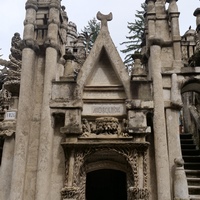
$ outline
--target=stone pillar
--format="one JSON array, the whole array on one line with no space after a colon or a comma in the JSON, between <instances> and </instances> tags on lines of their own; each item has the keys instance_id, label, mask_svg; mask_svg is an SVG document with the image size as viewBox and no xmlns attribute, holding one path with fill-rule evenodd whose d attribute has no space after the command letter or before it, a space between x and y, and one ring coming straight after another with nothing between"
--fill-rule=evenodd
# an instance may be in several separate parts
<instances>
[{"instance_id":1,"label":"stone pillar","mask_svg":"<svg viewBox=\"0 0 200 200\"><path fill-rule=\"evenodd\" d=\"M74 150L72 150L69 158L69 164L68 175L67 179L68 177L68 187L72 187L73 185L73 181L74 169L73 171L75 162L74 154Z\"/></svg>"},{"instance_id":2,"label":"stone pillar","mask_svg":"<svg viewBox=\"0 0 200 200\"><path fill-rule=\"evenodd\" d=\"M183 159L179 158L175 158L177 159L174 159L175 166L174 181L174 200L189 200L188 186L185 173L184 166L183 168L184 163Z\"/></svg>"},{"instance_id":3,"label":"stone pillar","mask_svg":"<svg viewBox=\"0 0 200 200\"><path fill-rule=\"evenodd\" d=\"M148 28L148 37L150 38L155 37L155 30L156 32L155 23L156 16L155 9L155 1L157 0L146 0L147 6L147 12Z\"/></svg>"},{"instance_id":4,"label":"stone pillar","mask_svg":"<svg viewBox=\"0 0 200 200\"><path fill-rule=\"evenodd\" d=\"M29 0L26 4L26 17L24 23L25 27L24 28L24 48L22 52L22 64L21 79L20 94L18 110L18 114L16 130L16 140L14 160L13 167L11 189L10 196L10 200L23 200L24 183L25 179L26 163L27 156L28 140L29 136L31 119L32 111L32 98L30 98L32 94L33 78L33 74L35 59L35 51L37 47L34 40L35 35L34 34L34 23L36 19L37 5L37 0Z\"/></svg>"},{"instance_id":5,"label":"stone pillar","mask_svg":"<svg viewBox=\"0 0 200 200\"><path fill-rule=\"evenodd\" d=\"M153 86L154 114L153 122L154 128L154 132L155 154L156 169L157 179L157 191L158 199L161 200L167 200L171 199L170 184L169 164L168 151L166 133L166 129L164 101L162 84L161 65L161 59L160 61L161 53L161 46L163 41L160 39L153 38L155 39L150 40L151 45L150 48L151 62L152 70Z\"/></svg>"},{"instance_id":6,"label":"stone pillar","mask_svg":"<svg viewBox=\"0 0 200 200\"><path fill-rule=\"evenodd\" d=\"M64 77L66 78L62 78L67 81L68 80L69 80L73 81L75 77L75 74L73 64L73 60L75 59L74 55L70 52L67 52L65 56L64 54L64 58L66 61L64 71Z\"/></svg>"},{"instance_id":7,"label":"stone pillar","mask_svg":"<svg viewBox=\"0 0 200 200\"><path fill-rule=\"evenodd\" d=\"M11 182L12 172L13 165L14 149L15 144L14 135L12 131L12 135L5 136L4 142L2 159L0 171L0 199L3 200L8 200L9 198Z\"/></svg>"},{"instance_id":8,"label":"stone pillar","mask_svg":"<svg viewBox=\"0 0 200 200\"><path fill-rule=\"evenodd\" d=\"M174 176L173 178L174 170L174 159L178 157L182 157L180 142L180 136L179 134L180 130L179 126L180 110L182 107L182 103L180 91L178 87L178 79L176 74L172 74L171 81L171 106L170 108L166 108L166 120L168 141L169 151L169 160L171 179L171 183L172 183Z\"/></svg>"},{"instance_id":9,"label":"stone pillar","mask_svg":"<svg viewBox=\"0 0 200 200\"><path fill-rule=\"evenodd\" d=\"M181 62L181 42L180 44L181 39L179 27L179 17L180 13L178 11L178 7L176 1L179 1L177 0L168 0L167 2L171 3L169 5L168 13L169 11L169 16L171 20L171 28L173 44L174 52L174 58L175 62L174 63L174 67L177 67L178 64L177 61Z\"/></svg>"},{"instance_id":10,"label":"stone pillar","mask_svg":"<svg viewBox=\"0 0 200 200\"><path fill-rule=\"evenodd\" d=\"M58 33L60 22L59 18L60 14L60 1L56 0L52 0L49 5L50 11L49 9L49 14L48 29L46 45L45 71L44 78L43 95L41 113L41 125L40 129L39 148L38 167L37 176L36 191L36 195L35 199L37 200L50 199L51 179L52 164L52 160L53 154L52 154L54 130L53 125L53 118L51 115L51 111L49 105L51 98L52 79L55 79L58 53L59 48L58 41Z\"/></svg>"},{"instance_id":11,"label":"stone pillar","mask_svg":"<svg viewBox=\"0 0 200 200\"><path fill-rule=\"evenodd\" d=\"M174 159L177 157L182 157L181 150L180 142L179 127L179 110L175 109L167 108L166 111L166 120L167 132L168 138L167 136L168 141L169 157L169 163L171 182L171 188L173 192L173 189L172 184L173 186L174 176L174 169L175 171L174 164ZM172 195L173 193L172 191Z\"/></svg>"}]
</instances>

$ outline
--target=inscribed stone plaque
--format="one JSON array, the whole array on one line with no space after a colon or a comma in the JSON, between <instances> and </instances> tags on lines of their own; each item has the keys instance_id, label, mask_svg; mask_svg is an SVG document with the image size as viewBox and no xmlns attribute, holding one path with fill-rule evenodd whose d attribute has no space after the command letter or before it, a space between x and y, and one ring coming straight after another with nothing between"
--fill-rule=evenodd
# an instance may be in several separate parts
<instances>
[{"instance_id":1,"label":"inscribed stone plaque","mask_svg":"<svg viewBox=\"0 0 200 200\"><path fill-rule=\"evenodd\" d=\"M103 116L117 116L124 115L125 113L125 108L124 104L120 103L115 103L111 104L105 103L100 104L102 103L91 104L87 103L83 105L83 115L87 115L98 116L98 115Z\"/></svg>"},{"instance_id":2,"label":"inscribed stone plaque","mask_svg":"<svg viewBox=\"0 0 200 200\"><path fill-rule=\"evenodd\" d=\"M7 111L5 115L5 120L15 120L16 118L16 112L14 111Z\"/></svg>"}]
</instances>

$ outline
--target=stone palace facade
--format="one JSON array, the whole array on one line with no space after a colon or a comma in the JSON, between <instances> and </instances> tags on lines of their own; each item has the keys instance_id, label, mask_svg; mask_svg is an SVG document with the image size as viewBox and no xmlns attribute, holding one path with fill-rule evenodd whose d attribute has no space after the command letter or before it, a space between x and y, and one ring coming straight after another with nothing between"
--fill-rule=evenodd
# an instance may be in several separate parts
<instances>
[{"instance_id":1,"label":"stone palace facade","mask_svg":"<svg viewBox=\"0 0 200 200\"><path fill-rule=\"evenodd\" d=\"M96 14L101 23L101 30L90 53L86 53L82 37L77 33L75 24L68 21L68 16L60 0L27 0L23 39L21 39L19 34L15 33L12 39L10 61L0 59L0 65L5 67L1 70L0 119L0 200L179 200L200 199L200 169L199 134L200 124L199 120L200 104L199 94L200 90L200 8L195 11L197 26L196 30L189 29L181 38L179 30L179 11L175 0L146 0L147 5L145 34L141 53L133 54L133 66L129 74L124 64L118 53L107 28L112 18L112 13L105 15L100 12Z\"/></svg>"}]
</instances>

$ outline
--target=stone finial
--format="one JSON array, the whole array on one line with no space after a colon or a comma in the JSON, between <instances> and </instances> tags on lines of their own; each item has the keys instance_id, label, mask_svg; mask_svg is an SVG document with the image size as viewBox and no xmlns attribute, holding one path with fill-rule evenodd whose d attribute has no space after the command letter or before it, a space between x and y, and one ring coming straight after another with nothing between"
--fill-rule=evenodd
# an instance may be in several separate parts
<instances>
[{"instance_id":1,"label":"stone finial","mask_svg":"<svg viewBox=\"0 0 200 200\"><path fill-rule=\"evenodd\" d=\"M107 27L107 21L111 21L113 18L113 16L111 12L107 15L102 14L100 11L97 13L97 19L101 21L101 27Z\"/></svg>"},{"instance_id":2,"label":"stone finial","mask_svg":"<svg viewBox=\"0 0 200 200\"><path fill-rule=\"evenodd\" d=\"M174 164L175 162L176 167L183 167L184 165L184 160L181 158L179 157L174 159Z\"/></svg>"}]
</instances>

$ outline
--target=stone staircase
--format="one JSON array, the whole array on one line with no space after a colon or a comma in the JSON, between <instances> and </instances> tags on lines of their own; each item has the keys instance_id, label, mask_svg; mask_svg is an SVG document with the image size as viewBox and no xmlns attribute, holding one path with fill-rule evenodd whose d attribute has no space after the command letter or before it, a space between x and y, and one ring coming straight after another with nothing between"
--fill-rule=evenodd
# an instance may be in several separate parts
<instances>
[{"instance_id":1,"label":"stone staircase","mask_svg":"<svg viewBox=\"0 0 200 200\"><path fill-rule=\"evenodd\" d=\"M195 144L193 139L192 134L186 133L182 134L180 134L180 138L182 151L182 155L185 163L184 166L186 174L188 185L189 190L190 200L200 200L200 150L198 150Z\"/></svg>"}]
</instances>

